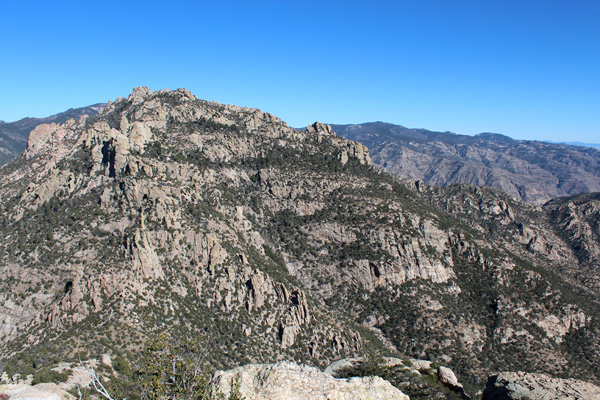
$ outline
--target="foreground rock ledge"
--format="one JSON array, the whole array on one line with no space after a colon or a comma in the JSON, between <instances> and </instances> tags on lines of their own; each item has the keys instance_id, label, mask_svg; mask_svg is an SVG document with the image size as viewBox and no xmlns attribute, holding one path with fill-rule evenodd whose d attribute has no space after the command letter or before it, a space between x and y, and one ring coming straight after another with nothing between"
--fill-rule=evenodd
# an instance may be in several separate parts
<instances>
[{"instance_id":1,"label":"foreground rock ledge","mask_svg":"<svg viewBox=\"0 0 600 400\"><path fill-rule=\"evenodd\" d=\"M594 385L590 383L574 379L564 379L554 378L545 374L539 374L520 372L503 372L498 375L490 377L483 395L482 400L511 400L515 399L546 400L556 399L567 400L600 400L600 387Z\"/></svg>"},{"instance_id":2,"label":"foreground rock ledge","mask_svg":"<svg viewBox=\"0 0 600 400\"><path fill-rule=\"evenodd\" d=\"M216 387L220 388L227 397L230 393L232 382L238 381L240 394L249 399L258 400L368 400L409 400L409 397L393 386L387 381L378 377L368 377L345 379L337 379L330 376L313 367L300 365L292 362L282 362L274 364L252 364L225 371L218 371L214 374L213 381Z\"/></svg>"},{"instance_id":3,"label":"foreground rock ledge","mask_svg":"<svg viewBox=\"0 0 600 400\"><path fill-rule=\"evenodd\" d=\"M42 383L34 386L32 386L25 384L16 384L0 385L0 399L21 400L54 400L73 399L73 397L53 383Z\"/></svg>"}]
</instances>

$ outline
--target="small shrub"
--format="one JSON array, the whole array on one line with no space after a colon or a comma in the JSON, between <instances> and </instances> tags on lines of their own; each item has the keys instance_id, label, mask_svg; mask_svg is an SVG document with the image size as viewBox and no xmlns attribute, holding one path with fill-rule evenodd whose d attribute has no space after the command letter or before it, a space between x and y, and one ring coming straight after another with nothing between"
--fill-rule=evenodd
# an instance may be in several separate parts
<instances>
[{"instance_id":1,"label":"small shrub","mask_svg":"<svg viewBox=\"0 0 600 400\"><path fill-rule=\"evenodd\" d=\"M132 377L133 373L130 366L129 362L122 356L116 356L112 364L113 365L113 369L120 374L124 375L128 377Z\"/></svg>"},{"instance_id":2,"label":"small shrub","mask_svg":"<svg viewBox=\"0 0 600 400\"><path fill-rule=\"evenodd\" d=\"M69 374L65 372L62 373L48 368L43 368L33 373L33 377L32 386L41 383L59 383L66 382L68 378Z\"/></svg>"}]
</instances>

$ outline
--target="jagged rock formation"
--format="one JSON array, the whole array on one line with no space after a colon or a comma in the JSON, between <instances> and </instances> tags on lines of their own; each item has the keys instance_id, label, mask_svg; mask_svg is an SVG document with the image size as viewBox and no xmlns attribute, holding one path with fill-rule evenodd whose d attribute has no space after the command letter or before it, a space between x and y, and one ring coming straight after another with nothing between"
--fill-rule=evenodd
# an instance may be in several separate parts
<instances>
[{"instance_id":1,"label":"jagged rock formation","mask_svg":"<svg viewBox=\"0 0 600 400\"><path fill-rule=\"evenodd\" d=\"M543 374L532 374L521 372L504 372L497 375L490 377L486 388L483 393L482 400L513 400L522 399L539 400L562 399L566 400L593 399L600 399L600 387L594 385L589 383L573 379L559 379Z\"/></svg>"},{"instance_id":2,"label":"jagged rock formation","mask_svg":"<svg viewBox=\"0 0 600 400\"><path fill-rule=\"evenodd\" d=\"M333 130L343 137L363 143L370 149L375 165L387 172L403 177L422 181L429 185L447 185L459 183L497 188L517 198L535 204L541 205L552 198L600 191L600 151L594 148L534 141L515 140L499 134L483 133L475 136L459 135L448 132L434 132L421 129L410 129L397 125L376 122L356 125L333 125Z\"/></svg>"},{"instance_id":3,"label":"jagged rock formation","mask_svg":"<svg viewBox=\"0 0 600 400\"><path fill-rule=\"evenodd\" d=\"M110 102L98 116L37 127L24 154L0 169L0 358L11 360L12 365L43 365L52 353L68 359L83 350L99 354L139 349L148 336L164 331L174 338L200 338L214 346L206 360L218 368L291 359L322 366L336 359L361 355L375 348L418 358L437 359L454 370L462 384L471 386L494 370L521 369L600 381L598 292L584 286L575 272L581 264L571 244L551 225L546 209L520 202L497 191L464 186L430 187L421 182L403 181L373 168L366 146L337 137L327 125L315 123L306 132L293 129L274 116L255 109L205 102L185 90L151 92L137 87L128 98Z\"/></svg>"},{"instance_id":4,"label":"jagged rock formation","mask_svg":"<svg viewBox=\"0 0 600 400\"><path fill-rule=\"evenodd\" d=\"M227 397L230 393L232 385L237 379L239 383L239 393L246 398L258 400L274 400L303 399L326 400L330 399L343 400L409 400L409 398L387 381L378 377L369 377L345 379L336 379L311 366L302 366L295 363L282 362L277 364L267 365L248 365L227 371L217 371L213 378L215 387L220 389Z\"/></svg>"},{"instance_id":5,"label":"jagged rock formation","mask_svg":"<svg viewBox=\"0 0 600 400\"><path fill-rule=\"evenodd\" d=\"M41 124L48 124L52 123L61 124L70 119L77 119L84 115L94 116L98 114L106 104L99 103L90 106L74 109L70 109L64 112L45 118L26 118L9 123L0 120L0 166L12 160L20 153L25 150L28 140L30 132L37 126Z\"/></svg>"}]
</instances>

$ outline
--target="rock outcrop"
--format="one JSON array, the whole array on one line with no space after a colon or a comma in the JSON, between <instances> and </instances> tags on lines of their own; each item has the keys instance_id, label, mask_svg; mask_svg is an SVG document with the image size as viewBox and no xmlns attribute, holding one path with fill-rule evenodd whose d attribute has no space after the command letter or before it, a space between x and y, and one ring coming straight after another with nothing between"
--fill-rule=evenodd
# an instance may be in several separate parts
<instances>
[{"instance_id":1,"label":"rock outcrop","mask_svg":"<svg viewBox=\"0 0 600 400\"><path fill-rule=\"evenodd\" d=\"M32 141L30 138L30 132L38 126L42 124L63 124L71 119L78 120L83 116L96 116L107 104L100 103L86 107L71 109L59 114L44 118L25 118L18 121L7 123L0 120L0 165L7 163L19 155ZM40 134L39 130L36 135Z\"/></svg>"},{"instance_id":2,"label":"rock outcrop","mask_svg":"<svg viewBox=\"0 0 600 400\"><path fill-rule=\"evenodd\" d=\"M407 396L388 382L378 377L371 377L344 379L337 379L330 376L313 367L301 365L291 362L282 362L274 364L262 364L248 365L230 370L216 372L213 378L213 384L227 396L231 393L232 387L237 387L241 395L248 399L259 400L299 400L303 399L324 400L410 400Z\"/></svg>"},{"instance_id":3,"label":"rock outcrop","mask_svg":"<svg viewBox=\"0 0 600 400\"><path fill-rule=\"evenodd\" d=\"M34 386L23 384L16 384L0 385L0 399L5 400L69 400L74 399L74 397L60 388L56 384L50 383L42 383Z\"/></svg>"},{"instance_id":4,"label":"rock outcrop","mask_svg":"<svg viewBox=\"0 0 600 400\"><path fill-rule=\"evenodd\" d=\"M523 399L538 400L551 400L555 399L568 400L589 400L600 399L600 387L587 382L573 379L565 379L553 378L545 374L536 374L520 372L503 372L489 378L486 388L483 393L482 400L519 400Z\"/></svg>"}]
</instances>

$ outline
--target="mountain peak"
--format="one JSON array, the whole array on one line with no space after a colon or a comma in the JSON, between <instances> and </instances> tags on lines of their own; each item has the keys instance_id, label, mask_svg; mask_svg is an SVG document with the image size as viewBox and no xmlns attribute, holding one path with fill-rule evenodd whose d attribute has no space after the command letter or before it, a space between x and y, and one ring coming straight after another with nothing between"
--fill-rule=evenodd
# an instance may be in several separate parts
<instances>
[{"instance_id":1,"label":"mountain peak","mask_svg":"<svg viewBox=\"0 0 600 400\"><path fill-rule=\"evenodd\" d=\"M152 92L147 86L141 86L137 87L134 87L129 97L130 101L131 100L135 98L144 98L149 96L153 93Z\"/></svg>"},{"instance_id":2,"label":"mountain peak","mask_svg":"<svg viewBox=\"0 0 600 400\"><path fill-rule=\"evenodd\" d=\"M493 141L499 143L510 143L515 141L515 140L508 136L501 134L497 133L484 132L473 136L476 138L479 138L484 140Z\"/></svg>"},{"instance_id":3,"label":"mountain peak","mask_svg":"<svg viewBox=\"0 0 600 400\"><path fill-rule=\"evenodd\" d=\"M276 204L262 206L262 189L300 214L312 214L322 205L298 199L331 168L350 171L354 168L367 168L370 161L366 147L331 134L331 127L320 123L312 124L311 132L294 130L278 118L261 110L199 100L185 89L153 91L140 86L127 97L111 102L96 116L62 124L43 124L36 128L23 158L4 167L0 178L2 251L1 262L19 262L18 271L30 271L35 281L50 279L46 290L59 290L60 298L48 295L42 304L27 302L26 318L10 322L11 328L0 331L0 356L5 357L11 351L6 347L30 325L39 325L43 335L66 329L118 309L119 328L131 332L125 336L136 338L165 328L161 322L172 319L168 306L158 322L151 311L128 312L130 301L143 302L142 309L165 302L193 317L177 316L173 333L190 330L204 336L206 328L223 330L232 350L241 342L257 340L264 345L250 350L253 360L269 360L288 354L328 361L334 355L354 355L365 340L335 316L327 316L326 306L289 275L285 263L294 257L275 249L276 232L262 232L262 224L283 210ZM6 252L5 231L17 229L31 217L41 225L30 237L46 232L70 244L39 248L36 259L44 263L44 269L37 269L37 260L18 261ZM282 192L283 174L301 172L308 181L289 192ZM215 327L203 319L219 320L222 326L238 319L244 322L234 328ZM66 221L77 220L76 224L53 224L42 215ZM307 348L299 341L309 337L312 351L301 356ZM8 293L7 281L0 275L0 291ZM266 344L274 348L271 354L259 354Z\"/></svg>"},{"instance_id":4,"label":"mountain peak","mask_svg":"<svg viewBox=\"0 0 600 400\"><path fill-rule=\"evenodd\" d=\"M310 133L316 133L333 134L331 126L323 123L317 122L316 122L311 125L308 126L306 130Z\"/></svg>"}]
</instances>

